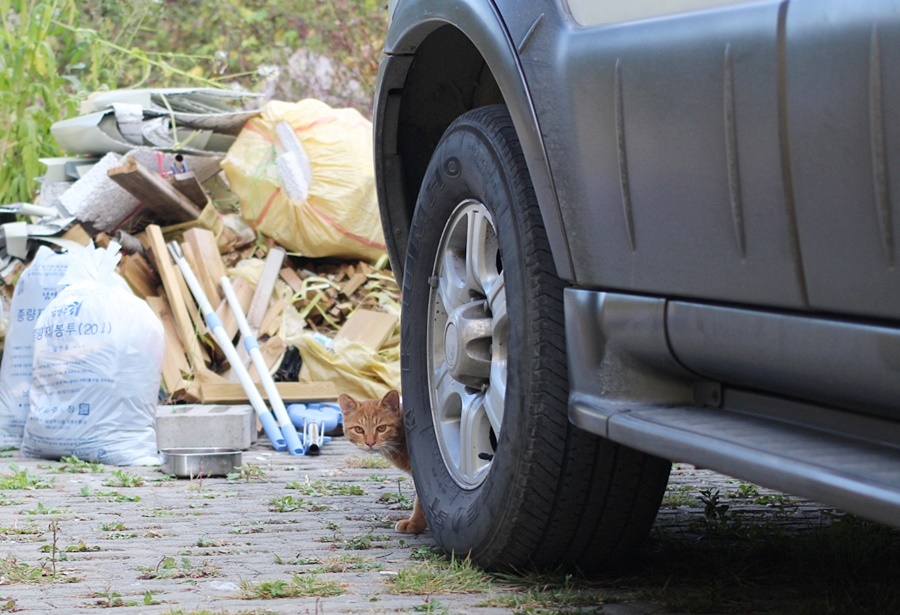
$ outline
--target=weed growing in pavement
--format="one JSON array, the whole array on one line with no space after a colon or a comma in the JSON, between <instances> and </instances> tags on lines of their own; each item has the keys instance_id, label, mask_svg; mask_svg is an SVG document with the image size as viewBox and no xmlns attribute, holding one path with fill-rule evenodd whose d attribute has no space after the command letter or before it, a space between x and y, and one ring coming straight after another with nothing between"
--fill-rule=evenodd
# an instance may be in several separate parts
<instances>
[{"instance_id":1,"label":"weed growing in pavement","mask_svg":"<svg viewBox=\"0 0 900 615\"><path fill-rule=\"evenodd\" d=\"M392 480L390 477L383 475L378 474L374 474L369 476L362 479L363 481L370 482L388 482Z\"/></svg>"},{"instance_id":2,"label":"weed growing in pavement","mask_svg":"<svg viewBox=\"0 0 900 615\"><path fill-rule=\"evenodd\" d=\"M141 501L141 497L137 495L128 495L122 494L116 491L94 491L85 485L80 491L81 496L86 497L94 497L103 501L110 502L137 502Z\"/></svg>"},{"instance_id":3,"label":"weed growing in pavement","mask_svg":"<svg viewBox=\"0 0 900 615\"><path fill-rule=\"evenodd\" d=\"M294 481L286 485L286 489L298 490L301 494L309 496L344 496L365 495L364 491L356 485L332 482L317 481L311 484L308 480L305 482Z\"/></svg>"},{"instance_id":4,"label":"weed growing in pavement","mask_svg":"<svg viewBox=\"0 0 900 615\"><path fill-rule=\"evenodd\" d=\"M309 575L294 575L290 581L276 580L257 582L241 581L241 591L240 598L247 600L304 597L326 597L344 594L344 586L334 581L319 579L317 575L311 574Z\"/></svg>"},{"instance_id":5,"label":"weed growing in pavement","mask_svg":"<svg viewBox=\"0 0 900 615\"><path fill-rule=\"evenodd\" d=\"M513 591L496 595L478 605L484 607L503 607L511 609L515 613L578 613L585 614L602 612L603 604L611 601L607 593L596 587L589 579L562 573L552 574L525 573L527 574L496 574L497 580L509 585Z\"/></svg>"},{"instance_id":6,"label":"weed growing in pavement","mask_svg":"<svg viewBox=\"0 0 900 615\"><path fill-rule=\"evenodd\" d=\"M371 455L354 455L346 458L343 463L343 467L353 469L387 469L391 467L390 463L382 457L378 455L373 454Z\"/></svg>"},{"instance_id":7,"label":"weed growing in pavement","mask_svg":"<svg viewBox=\"0 0 900 615\"><path fill-rule=\"evenodd\" d=\"M366 550L374 548L374 543L379 542L386 542L390 540L390 537L386 535L376 535L371 532L357 536L345 541L343 548L349 550Z\"/></svg>"},{"instance_id":8,"label":"weed growing in pavement","mask_svg":"<svg viewBox=\"0 0 900 615\"><path fill-rule=\"evenodd\" d=\"M244 464L239 469L239 471L227 474L225 479L229 482L236 482L241 481L248 483L253 481L264 482L268 480L268 476L264 469L258 466L248 464Z\"/></svg>"},{"instance_id":9,"label":"weed growing in pavement","mask_svg":"<svg viewBox=\"0 0 900 615\"><path fill-rule=\"evenodd\" d=\"M105 470L105 465L82 460L75 456L64 456L60 458L61 465L57 466L55 470L58 473L103 473Z\"/></svg>"},{"instance_id":10,"label":"weed growing in pavement","mask_svg":"<svg viewBox=\"0 0 900 615\"><path fill-rule=\"evenodd\" d=\"M3 580L2 584L45 583L55 580L55 572L44 563L38 566L31 565L17 560L16 556L12 554L8 554L5 558L0 558L0 576Z\"/></svg>"},{"instance_id":11,"label":"weed growing in pavement","mask_svg":"<svg viewBox=\"0 0 900 615\"><path fill-rule=\"evenodd\" d=\"M476 593L491 590L494 586L492 577L476 566L467 558L462 560L453 557L448 561L428 560L402 568L396 576L386 579L389 593L398 594L425 595L461 593Z\"/></svg>"},{"instance_id":12,"label":"weed growing in pavement","mask_svg":"<svg viewBox=\"0 0 900 615\"><path fill-rule=\"evenodd\" d=\"M687 485L681 485L676 489L672 489L667 491L661 503L661 507L674 508L681 506L688 506L694 504L697 500L692 494L692 487Z\"/></svg>"},{"instance_id":13,"label":"weed growing in pavement","mask_svg":"<svg viewBox=\"0 0 900 615\"><path fill-rule=\"evenodd\" d=\"M25 514L34 515L50 515L67 514L71 512L67 509L61 509L49 508L45 507L43 503L38 502L37 506L33 509L25 512Z\"/></svg>"},{"instance_id":14,"label":"weed growing in pavement","mask_svg":"<svg viewBox=\"0 0 900 615\"><path fill-rule=\"evenodd\" d=\"M9 467L13 474L0 474L0 490L28 490L52 488L55 485L53 479L29 474L28 470L24 468L20 469L18 465L10 462Z\"/></svg>"},{"instance_id":15,"label":"weed growing in pavement","mask_svg":"<svg viewBox=\"0 0 900 615\"><path fill-rule=\"evenodd\" d=\"M749 499L751 500L759 496L759 490L757 486L747 483L740 483L736 491L726 493L726 497L733 499Z\"/></svg>"},{"instance_id":16,"label":"weed growing in pavement","mask_svg":"<svg viewBox=\"0 0 900 615\"><path fill-rule=\"evenodd\" d=\"M302 557L298 554L295 558L285 559L275 554L275 563L281 565L317 565L322 563L320 559L316 557Z\"/></svg>"},{"instance_id":17,"label":"weed growing in pavement","mask_svg":"<svg viewBox=\"0 0 900 615\"><path fill-rule=\"evenodd\" d=\"M328 510L328 506L319 504L299 498L295 498L291 496L281 496L270 500L270 510L283 513L300 511L307 512L318 512Z\"/></svg>"},{"instance_id":18,"label":"weed growing in pavement","mask_svg":"<svg viewBox=\"0 0 900 615\"><path fill-rule=\"evenodd\" d=\"M140 487L144 485L145 481L143 477L128 472L124 470L117 470L112 472L113 478L104 480L102 484L105 486L129 488Z\"/></svg>"},{"instance_id":19,"label":"weed growing in pavement","mask_svg":"<svg viewBox=\"0 0 900 615\"><path fill-rule=\"evenodd\" d=\"M30 521L25 527L18 527L18 525L10 527L0 526L0 536L9 537L18 537L23 536L40 537L43 533L42 531L36 528Z\"/></svg>"},{"instance_id":20,"label":"weed growing in pavement","mask_svg":"<svg viewBox=\"0 0 900 615\"><path fill-rule=\"evenodd\" d=\"M412 607L412 611L418 613L432 613L445 614L449 615L450 613L449 607L445 606L436 598L429 596L427 596L423 604Z\"/></svg>"},{"instance_id":21,"label":"weed growing in pavement","mask_svg":"<svg viewBox=\"0 0 900 615\"><path fill-rule=\"evenodd\" d=\"M121 522L112 522L108 523L101 523L99 530L105 532L122 532L128 530L127 526Z\"/></svg>"},{"instance_id":22,"label":"weed growing in pavement","mask_svg":"<svg viewBox=\"0 0 900 615\"><path fill-rule=\"evenodd\" d=\"M372 558L368 558L354 555L335 556L321 563L321 567L310 572L315 573L344 573L353 571L358 572L362 572L379 571L383 569L384 565Z\"/></svg>"},{"instance_id":23,"label":"weed growing in pavement","mask_svg":"<svg viewBox=\"0 0 900 615\"><path fill-rule=\"evenodd\" d=\"M216 576L219 570L205 561L199 565L192 563L188 557L182 557L180 561L173 557L167 556L162 559L155 567L139 567L138 571L142 573L139 578L144 580L161 579L196 579Z\"/></svg>"},{"instance_id":24,"label":"weed growing in pavement","mask_svg":"<svg viewBox=\"0 0 900 615\"><path fill-rule=\"evenodd\" d=\"M423 545L410 554L410 559L417 561L442 561L448 559L448 554L441 549L437 547L429 545Z\"/></svg>"},{"instance_id":25,"label":"weed growing in pavement","mask_svg":"<svg viewBox=\"0 0 900 615\"><path fill-rule=\"evenodd\" d=\"M385 504L396 510L412 510L414 506L414 502L410 500L401 493L386 493L379 496L377 500L380 504Z\"/></svg>"},{"instance_id":26,"label":"weed growing in pavement","mask_svg":"<svg viewBox=\"0 0 900 615\"><path fill-rule=\"evenodd\" d=\"M721 503L720 498L720 493L718 489L714 490L707 488L699 491L700 495L699 499L704 506L704 516L708 524L713 527L720 527L726 520L726 515L730 505Z\"/></svg>"},{"instance_id":27,"label":"weed growing in pavement","mask_svg":"<svg viewBox=\"0 0 900 615\"><path fill-rule=\"evenodd\" d=\"M0 493L0 506L8 506L21 504L23 500L18 500L10 499L5 493Z\"/></svg>"},{"instance_id":28,"label":"weed growing in pavement","mask_svg":"<svg viewBox=\"0 0 900 615\"><path fill-rule=\"evenodd\" d=\"M105 592L93 592L89 597L96 599L96 605L102 608L111 608L137 606L139 602L132 600L125 601L119 592L112 591L108 586Z\"/></svg>"}]
</instances>

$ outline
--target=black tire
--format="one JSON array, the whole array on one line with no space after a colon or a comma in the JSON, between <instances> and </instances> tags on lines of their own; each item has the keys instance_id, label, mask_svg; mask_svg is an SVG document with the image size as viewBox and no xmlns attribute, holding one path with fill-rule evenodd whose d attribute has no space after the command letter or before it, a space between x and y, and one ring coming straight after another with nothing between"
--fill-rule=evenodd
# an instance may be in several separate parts
<instances>
[{"instance_id":1,"label":"black tire","mask_svg":"<svg viewBox=\"0 0 900 615\"><path fill-rule=\"evenodd\" d=\"M476 109L458 118L444 134L429 165L414 213L403 282L402 327L402 376L406 427L416 488L433 535L444 551L470 555L475 563L490 569L569 566L592 568L629 559L655 519L671 464L575 429L567 420L568 388L563 317L563 283L556 277L543 223L514 127L504 105Z\"/></svg>"}]
</instances>

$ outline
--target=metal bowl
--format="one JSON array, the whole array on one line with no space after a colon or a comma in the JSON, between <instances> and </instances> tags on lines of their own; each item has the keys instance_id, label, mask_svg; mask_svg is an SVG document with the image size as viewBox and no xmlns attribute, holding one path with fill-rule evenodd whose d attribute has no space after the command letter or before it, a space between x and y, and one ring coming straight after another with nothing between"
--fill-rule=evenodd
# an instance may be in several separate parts
<instances>
[{"instance_id":1,"label":"metal bowl","mask_svg":"<svg viewBox=\"0 0 900 615\"><path fill-rule=\"evenodd\" d=\"M241 450L230 448L198 447L200 448L174 448L161 450L162 462L162 472L172 474L180 478L191 478L223 476L240 469L242 461Z\"/></svg>"}]
</instances>

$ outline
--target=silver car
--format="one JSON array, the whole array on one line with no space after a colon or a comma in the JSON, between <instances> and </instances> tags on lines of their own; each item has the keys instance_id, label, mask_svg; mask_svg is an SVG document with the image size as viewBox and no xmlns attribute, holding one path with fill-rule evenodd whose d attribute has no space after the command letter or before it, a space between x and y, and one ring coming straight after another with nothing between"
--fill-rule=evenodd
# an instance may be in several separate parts
<instances>
[{"instance_id":1,"label":"silver car","mask_svg":"<svg viewBox=\"0 0 900 615\"><path fill-rule=\"evenodd\" d=\"M900 2L891 0L399 0L393 3L375 106L376 169L383 225L395 274L402 282L402 362L405 417L416 487L437 543L490 568L571 565L587 568L624 562L632 555L654 521L674 459L824 502L884 523L900 526L900 206Z\"/></svg>"}]
</instances>

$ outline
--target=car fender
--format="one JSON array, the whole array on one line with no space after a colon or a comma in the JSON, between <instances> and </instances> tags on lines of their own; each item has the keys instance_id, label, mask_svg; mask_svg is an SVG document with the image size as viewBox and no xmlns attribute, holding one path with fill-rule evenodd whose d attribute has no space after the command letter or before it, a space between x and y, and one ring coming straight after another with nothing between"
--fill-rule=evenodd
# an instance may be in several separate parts
<instances>
[{"instance_id":1,"label":"car fender","mask_svg":"<svg viewBox=\"0 0 900 615\"><path fill-rule=\"evenodd\" d=\"M413 63L422 44L442 26L453 26L473 44L496 80L503 102L507 105L523 149L553 253L554 262L558 275L565 279L572 279L572 267L561 219L552 177L528 85L517 54L528 42L531 29L519 34L514 41L495 4L486 0L465 0L449 3L438 3L421 0L402 0L396 5L385 44L374 108L375 131L374 141L379 204L388 248L395 274L401 280L410 223L415 205L415 193L409 190L401 150L400 117L403 94ZM539 13L532 26L537 28L543 15Z\"/></svg>"}]
</instances>

